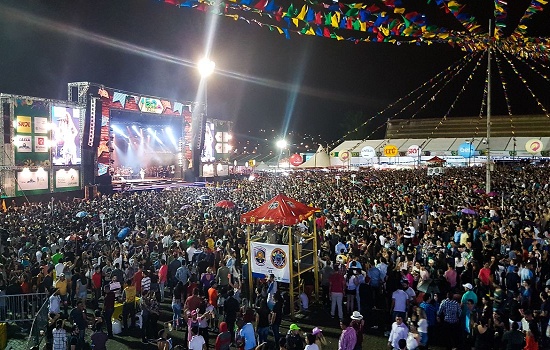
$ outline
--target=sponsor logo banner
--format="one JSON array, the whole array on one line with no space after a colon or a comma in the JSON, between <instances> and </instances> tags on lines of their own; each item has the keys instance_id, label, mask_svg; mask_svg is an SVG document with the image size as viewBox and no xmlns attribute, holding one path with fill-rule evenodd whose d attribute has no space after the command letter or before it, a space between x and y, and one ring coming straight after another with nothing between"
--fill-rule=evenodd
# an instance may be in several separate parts
<instances>
[{"instance_id":1,"label":"sponsor logo banner","mask_svg":"<svg viewBox=\"0 0 550 350\"><path fill-rule=\"evenodd\" d=\"M286 283L290 283L290 266L288 245L279 245L255 242L251 242L251 257L252 262L251 267L253 273L267 275L274 274L275 280Z\"/></svg>"}]
</instances>

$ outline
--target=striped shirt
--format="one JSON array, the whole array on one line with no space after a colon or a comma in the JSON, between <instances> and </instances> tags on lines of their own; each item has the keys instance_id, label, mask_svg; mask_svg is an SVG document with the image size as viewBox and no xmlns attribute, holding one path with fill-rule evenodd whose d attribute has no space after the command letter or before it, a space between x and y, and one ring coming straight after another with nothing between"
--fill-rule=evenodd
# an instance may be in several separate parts
<instances>
[{"instance_id":1,"label":"striped shirt","mask_svg":"<svg viewBox=\"0 0 550 350\"><path fill-rule=\"evenodd\" d=\"M444 314L444 321L451 324L458 323L461 313L461 309L459 304L456 300L446 299L441 303L439 310L439 314Z\"/></svg>"},{"instance_id":2,"label":"striped shirt","mask_svg":"<svg viewBox=\"0 0 550 350\"><path fill-rule=\"evenodd\" d=\"M141 290L143 294L145 291L149 291L151 288L151 278L147 276L145 278L144 276L142 280L141 281Z\"/></svg>"}]
</instances>

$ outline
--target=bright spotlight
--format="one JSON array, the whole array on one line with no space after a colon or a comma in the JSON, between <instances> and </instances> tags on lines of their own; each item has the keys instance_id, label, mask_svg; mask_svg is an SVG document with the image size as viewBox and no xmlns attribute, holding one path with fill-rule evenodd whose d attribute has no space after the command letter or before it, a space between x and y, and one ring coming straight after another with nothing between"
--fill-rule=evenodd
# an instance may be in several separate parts
<instances>
[{"instance_id":1,"label":"bright spotlight","mask_svg":"<svg viewBox=\"0 0 550 350\"><path fill-rule=\"evenodd\" d=\"M286 140L282 139L277 141L276 146L281 149L286 149L288 144Z\"/></svg>"},{"instance_id":2,"label":"bright spotlight","mask_svg":"<svg viewBox=\"0 0 550 350\"><path fill-rule=\"evenodd\" d=\"M139 132L136 125L132 125L132 129L137 133L139 133Z\"/></svg>"},{"instance_id":3,"label":"bright spotlight","mask_svg":"<svg viewBox=\"0 0 550 350\"><path fill-rule=\"evenodd\" d=\"M172 131L171 127L169 126L168 125L165 129L167 133L171 133Z\"/></svg>"},{"instance_id":4,"label":"bright spotlight","mask_svg":"<svg viewBox=\"0 0 550 350\"><path fill-rule=\"evenodd\" d=\"M202 77L207 77L211 75L214 71L215 67L215 63L206 57L205 57L200 60L199 61L197 67Z\"/></svg>"}]
</instances>

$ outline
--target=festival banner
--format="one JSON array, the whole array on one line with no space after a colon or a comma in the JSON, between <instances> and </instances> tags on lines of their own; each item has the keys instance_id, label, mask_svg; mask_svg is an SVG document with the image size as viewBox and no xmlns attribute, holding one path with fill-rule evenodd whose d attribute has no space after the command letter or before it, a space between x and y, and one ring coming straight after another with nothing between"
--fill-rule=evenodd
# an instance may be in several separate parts
<instances>
[{"instance_id":1,"label":"festival banner","mask_svg":"<svg viewBox=\"0 0 550 350\"><path fill-rule=\"evenodd\" d=\"M275 276L275 280L286 283L290 283L290 274L289 247L286 245L279 245L255 242L251 242L250 245L252 260L251 269L252 267L252 273L262 275L267 275L272 274Z\"/></svg>"}]
</instances>

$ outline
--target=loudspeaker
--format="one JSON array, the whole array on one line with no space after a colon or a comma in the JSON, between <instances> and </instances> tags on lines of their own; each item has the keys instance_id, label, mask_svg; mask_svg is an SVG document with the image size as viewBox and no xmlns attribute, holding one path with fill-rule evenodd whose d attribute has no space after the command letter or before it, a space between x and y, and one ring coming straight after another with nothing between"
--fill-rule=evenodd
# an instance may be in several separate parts
<instances>
[{"instance_id":1,"label":"loudspeaker","mask_svg":"<svg viewBox=\"0 0 550 350\"><path fill-rule=\"evenodd\" d=\"M82 148L97 148L99 144L100 140L101 132L102 110L102 102L100 98L96 97L90 97L87 103L84 130L82 144Z\"/></svg>"}]
</instances>

